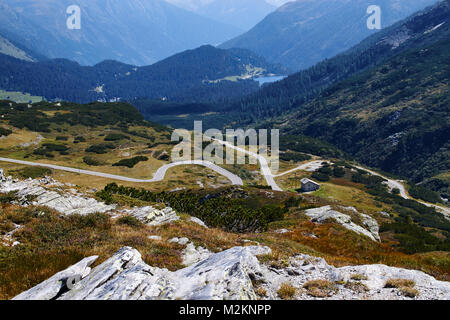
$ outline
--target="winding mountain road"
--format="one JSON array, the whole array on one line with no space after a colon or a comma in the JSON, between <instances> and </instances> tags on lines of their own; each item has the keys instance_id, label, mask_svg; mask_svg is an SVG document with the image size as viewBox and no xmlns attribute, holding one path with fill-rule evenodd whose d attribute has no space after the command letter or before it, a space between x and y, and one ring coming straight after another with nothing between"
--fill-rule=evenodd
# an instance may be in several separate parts
<instances>
[{"instance_id":1,"label":"winding mountain road","mask_svg":"<svg viewBox=\"0 0 450 320\"><path fill-rule=\"evenodd\" d=\"M42 167L69 172L107 178L120 181L142 183L147 183L158 182L163 180L168 169L176 166L185 165L198 165L203 166L215 171L229 179L233 185L243 185L243 182L241 178L225 169L222 168L209 161L199 161L195 160L191 161L184 161L176 162L164 165L156 171L152 179L147 179L149 180L132 178L100 172L85 170L62 166L26 161L0 157L0 161L25 165Z\"/></svg>"},{"instance_id":2,"label":"winding mountain road","mask_svg":"<svg viewBox=\"0 0 450 320\"><path fill-rule=\"evenodd\" d=\"M0 157L0 161L25 165L42 167L69 172L101 177L127 182L146 183L159 182L164 180L165 175L168 169L182 165L197 165L206 167L229 179L233 185L243 186L243 181L240 177L221 167L209 161L195 160L175 162L164 165L156 171L152 179L139 179L99 172L79 169L69 167L33 162ZM260 165L261 173L265 179L267 184L275 191L284 191L278 185L274 178L282 176L300 170L309 171L313 171L320 167L323 161L317 160L308 162L288 171L275 175L271 172L266 158L258 154L236 146L230 143L221 140L213 139L223 145L256 158ZM445 215L450 218L450 208L428 203L409 196L404 185L400 182L396 180L390 179L384 176L366 168L355 166L357 168L368 172L374 175L379 176L387 180L387 183L390 188L396 188L400 190L400 196L406 199L411 199L430 207L433 207Z\"/></svg>"}]
</instances>

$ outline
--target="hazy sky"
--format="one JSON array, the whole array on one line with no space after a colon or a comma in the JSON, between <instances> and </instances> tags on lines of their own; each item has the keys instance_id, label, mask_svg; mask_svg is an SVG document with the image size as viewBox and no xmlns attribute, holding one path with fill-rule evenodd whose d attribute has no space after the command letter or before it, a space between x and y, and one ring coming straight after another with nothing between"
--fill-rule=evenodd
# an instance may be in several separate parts
<instances>
[{"instance_id":1,"label":"hazy sky","mask_svg":"<svg viewBox=\"0 0 450 320\"><path fill-rule=\"evenodd\" d=\"M213 2L215 0L166 0L167 2L178 5L178 6L191 10L195 11L196 10L203 5ZM260 1L265 1L277 7L278 7L285 3L294 0L262 0Z\"/></svg>"}]
</instances>

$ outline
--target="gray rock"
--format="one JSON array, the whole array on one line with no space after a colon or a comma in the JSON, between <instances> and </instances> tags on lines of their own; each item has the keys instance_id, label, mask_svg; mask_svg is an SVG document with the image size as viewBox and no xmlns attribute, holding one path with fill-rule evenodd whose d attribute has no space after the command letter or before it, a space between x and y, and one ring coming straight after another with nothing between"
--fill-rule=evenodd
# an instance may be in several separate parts
<instances>
[{"instance_id":1,"label":"gray rock","mask_svg":"<svg viewBox=\"0 0 450 320\"><path fill-rule=\"evenodd\" d=\"M188 220L190 221L198 224L206 228L208 228L206 224L201 220L200 219L195 217L192 217Z\"/></svg>"},{"instance_id":2,"label":"gray rock","mask_svg":"<svg viewBox=\"0 0 450 320\"><path fill-rule=\"evenodd\" d=\"M202 247L195 247L195 246L191 241L186 247L183 251L182 253L182 257L183 263L185 266L189 266L206 259L210 257L213 253L206 249Z\"/></svg>"},{"instance_id":3,"label":"gray rock","mask_svg":"<svg viewBox=\"0 0 450 320\"><path fill-rule=\"evenodd\" d=\"M185 245L189 242L189 239L184 237L182 238L178 238L176 237L169 240L170 243L176 243L184 246Z\"/></svg>"},{"instance_id":4,"label":"gray rock","mask_svg":"<svg viewBox=\"0 0 450 320\"><path fill-rule=\"evenodd\" d=\"M152 206L147 206L145 207L135 207L131 209L122 210L121 212L132 216L136 218L140 221L146 224L153 226L157 226L173 222L180 219L176 212L171 208L167 207L161 210L153 208Z\"/></svg>"},{"instance_id":5,"label":"gray rock","mask_svg":"<svg viewBox=\"0 0 450 320\"><path fill-rule=\"evenodd\" d=\"M163 239L159 236L153 235L155 236L148 236L147 238L151 240L160 241Z\"/></svg>"},{"instance_id":6,"label":"gray rock","mask_svg":"<svg viewBox=\"0 0 450 320\"><path fill-rule=\"evenodd\" d=\"M78 277L83 278L89 274L91 270L90 266L99 256L93 256L84 259L72 266L63 271L56 274L47 280L43 282L29 290L24 292L12 299L15 300L48 300L52 299L56 297L60 294L61 290L68 289L65 282L69 279Z\"/></svg>"},{"instance_id":7,"label":"gray rock","mask_svg":"<svg viewBox=\"0 0 450 320\"><path fill-rule=\"evenodd\" d=\"M11 179L11 177L4 178L3 169L0 178L0 192L7 193L12 191L16 193L18 199L21 205L25 205L46 206L66 215L78 214L85 215L98 212L103 213L116 209L116 205L107 205L94 199L77 194L75 195L58 188L54 189L48 189L51 187L60 187L63 185L49 178L44 178L40 180L34 180L30 179L21 181ZM32 201L28 200L31 195Z\"/></svg>"},{"instance_id":8,"label":"gray rock","mask_svg":"<svg viewBox=\"0 0 450 320\"><path fill-rule=\"evenodd\" d=\"M387 279L398 278L409 279L415 281L415 288L421 293L414 299L433 300L450 298L450 283L437 280L423 272L379 265L352 266L337 268L329 265L324 259L302 254L291 257L284 267L275 269L260 263L255 256L270 253L270 249L266 247L254 246L252 247L235 247L225 251L211 255L207 258L188 267L174 272L149 266L143 262L140 254L134 249L127 247L123 248L109 259L95 268L69 291L60 293L65 278L77 274L85 274L91 270L85 267L91 264L96 257L88 258L45 281L39 285L19 295L14 299L42 299L81 300L88 299L111 300L180 299L202 299L206 300L257 299L254 283L266 290L266 299L279 299L277 291L284 282L300 289L307 282L313 280L327 280L335 285L336 291L325 299L349 300L354 299L378 299L388 300L411 299L403 296L395 289L383 288ZM295 298L304 300L317 298L310 296L306 290L299 290ZM365 276L367 280L356 282L351 277L356 274ZM365 290L357 290L344 284L352 283Z\"/></svg>"},{"instance_id":9,"label":"gray rock","mask_svg":"<svg viewBox=\"0 0 450 320\"><path fill-rule=\"evenodd\" d=\"M364 227L360 226L353 222L351 217L348 215L334 210L329 206L325 206L319 208L309 209L305 211L306 215L311 218L311 221L321 223L331 219L332 220L346 228L352 231L366 236L375 241L380 241L378 230L379 232L379 227L377 221L369 216L364 214L360 214ZM343 208L352 211L359 214L354 208Z\"/></svg>"}]
</instances>

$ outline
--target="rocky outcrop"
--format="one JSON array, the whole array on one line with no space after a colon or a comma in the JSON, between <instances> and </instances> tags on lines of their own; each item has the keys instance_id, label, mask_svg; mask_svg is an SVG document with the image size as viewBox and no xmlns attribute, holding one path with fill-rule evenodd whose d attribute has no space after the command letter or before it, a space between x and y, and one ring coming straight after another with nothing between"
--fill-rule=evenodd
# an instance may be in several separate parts
<instances>
[{"instance_id":1,"label":"rocky outcrop","mask_svg":"<svg viewBox=\"0 0 450 320\"><path fill-rule=\"evenodd\" d=\"M93 213L105 213L115 211L114 216L126 214L132 215L142 222L152 226L156 226L172 222L181 219L172 208L168 207L160 210L151 206L141 207L116 211L117 205L107 205L94 199L80 193L74 189L66 190L67 185L62 184L48 177L40 179L29 179L20 181L11 177L5 177L3 170L0 168L0 193L4 193L15 192L18 204L25 205L46 206L66 215L78 214L83 215L87 215Z\"/></svg>"},{"instance_id":2,"label":"rocky outcrop","mask_svg":"<svg viewBox=\"0 0 450 320\"><path fill-rule=\"evenodd\" d=\"M359 213L356 209L351 207L347 208L341 207L347 211L351 211L355 214L358 215L361 225L356 224L352 219L350 215L342 213L332 209L331 206L326 206L318 208L305 210L305 214L314 222L322 223L331 220L354 232L364 235L375 241L380 241L379 232L379 226L376 220L369 216L364 214Z\"/></svg>"},{"instance_id":3,"label":"rocky outcrop","mask_svg":"<svg viewBox=\"0 0 450 320\"><path fill-rule=\"evenodd\" d=\"M255 299L256 295L251 282L251 274L261 271L260 266L254 254L267 253L270 249L257 247L237 247L214 255L205 260L175 272L171 272L165 269L154 268L145 264L142 260L140 253L134 249L125 247L96 268L88 275L75 284L72 290L59 294L64 279L74 274L73 270L75 266L57 274L48 280L16 297L15 299L36 299L83 300L88 299L111 300L164 299ZM90 257L87 261L93 260L97 257ZM40 292L46 292L45 296Z\"/></svg>"},{"instance_id":4,"label":"rocky outcrop","mask_svg":"<svg viewBox=\"0 0 450 320\"><path fill-rule=\"evenodd\" d=\"M279 299L278 292L281 285L288 283L297 289L294 299L319 299L306 290L302 289L306 283L316 280L324 280L334 287L331 294L322 299L412 299L401 294L397 289L385 288L386 281L390 279L407 279L413 281L418 292L416 299L450 299L450 283L437 280L423 272L379 265L352 266L336 268L327 264L323 259L301 254L291 258L281 266L265 265L260 263L256 256L271 253L268 247L253 246L251 247L236 247L214 254L188 267L174 272L149 266L143 262L140 253L134 249L127 247L123 248L109 259L90 271L89 266L97 257L87 258L37 286L19 295L14 299L55 299L66 300L73 299L80 300L89 299L112 300L169 299L258 299ZM77 276L81 280L73 286L66 286L64 282Z\"/></svg>"},{"instance_id":5,"label":"rocky outcrop","mask_svg":"<svg viewBox=\"0 0 450 320\"><path fill-rule=\"evenodd\" d=\"M107 205L104 203L80 194L75 190L67 191L60 187L64 186L48 177L40 179L31 179L20 181L11 177L5 177L2 169L0 172L0 193L4 193L15 192L19 204L24 205L46 206L66 215L78 214L85 215L98 212L103 213L116 209L116 205Z\"/></svg>"},{"instance_id":6,"label":"rocky outcrop","mask_svg":"<svg viewBox=\"0 0 450 320\"><path fill-rule=\"evenodd\" d=\"M72 284L76 281L82 279L88 275L91 271L90 265L92 265L98 257L97 256L93 256L84 259L63 271L56 274L47 280L29 290L22 293L15 297L14 300L49 300L57 297L65 291L70 290Z\"/></svg>"},{"instance_id":7,"label":"rocky outcrop","mask_svg":"<svg viewBox=\"0 0 450 320\"><path fill-rule=\"evenodd\" d=\"M156 226L161 225L179 220L180 218L175 211L171 207L167 207L161 210L155 208L151 206L147 206L145 207L135 207L131 209L122 210L121 213L130 215L136 218L140 221L151 226Z\"/></svg>"}]
</instances>

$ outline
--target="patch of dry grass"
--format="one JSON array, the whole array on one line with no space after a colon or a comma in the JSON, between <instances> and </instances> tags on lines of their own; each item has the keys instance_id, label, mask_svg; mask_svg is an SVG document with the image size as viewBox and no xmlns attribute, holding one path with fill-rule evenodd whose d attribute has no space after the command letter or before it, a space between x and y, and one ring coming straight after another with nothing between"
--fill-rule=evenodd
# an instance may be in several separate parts
<instances>
[{"instance_id":1,"label":"patch of dry grass","mask_svg":"<svg viewBox=\"0 0 450 320\"><path fill-rule=\"evenodd\" d=\"M396 288L402 295L410 298L414 298L419 295L419 291L413 287L415 287L415 281L407 279L399 279L393 278L387 280L384 287L387 288Z\"/></svg>"},{"instance_id":2,"label":"patch of dry grass","mask_svg":"<svg viewBox=\"0 0 450 320\"><path fill-rule=\"evenodd\" d=\"M338 290L335 284L327 280L311 280L313 281L309 281L303 285L303 287L306 291L308 295L315 297L320 298L330 297L337 293Z\"/></svg>"},{"instance_id":3,"label":"patch of dry grass","mask_svg":"<svg viewBox=\"0 0 450 320\"><path fill-rule=\"evenodd\" d=\"M415 286L415 282L413 280L405 279L396 279L392 278L394 279L388 279L386 282L384 287L387 288L412 288Z\"/></svg>"},{"instance_id":4,"label":"patch of dry grass","mask_svg":"<svg viewBox=\"0 0 450 320\"><path fill-rule=\"evenodd\" d=\"M293 299L297 291L297 288L296 288L289 283L283 283L278 290L277 293L280 298L284 300L288 300Z\"/></svg>"}]
</instances>

